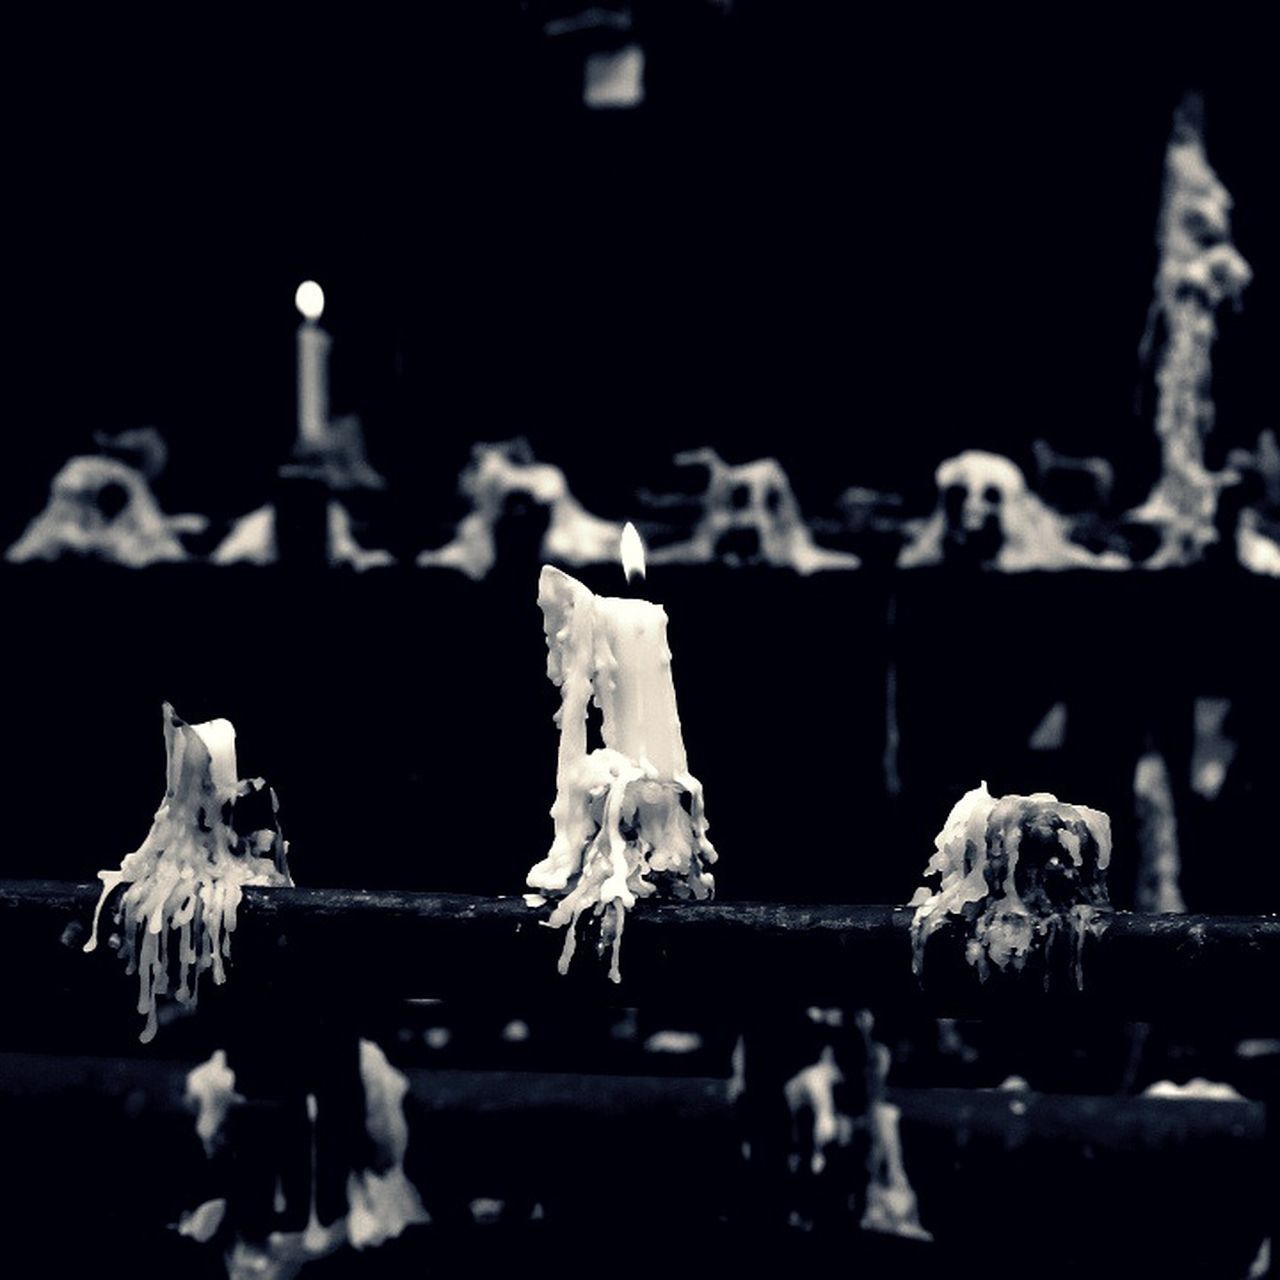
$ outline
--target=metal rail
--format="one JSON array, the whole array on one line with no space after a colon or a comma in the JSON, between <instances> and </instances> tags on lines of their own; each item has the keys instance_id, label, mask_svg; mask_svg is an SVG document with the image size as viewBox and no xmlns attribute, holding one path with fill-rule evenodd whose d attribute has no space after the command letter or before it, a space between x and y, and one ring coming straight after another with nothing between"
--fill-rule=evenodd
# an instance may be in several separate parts
<instances>
[{"instance_id":1,"label":"metal rail","mask_svg":"<svg viewBox=\"0 0 1280 1280\"><path fill-rule=\"evenodd\" d=\"M1263 995L1280 989L1280 917L1108 914L1100 934L1085 938L1081 961L1082 984L1077 986L1069 947L1064 940L1021 972L996 972L984 983L966 961L957 929L947 927L930 942L920 978L912 971L911 908L881 905L819 906L725 902L640 905L629 915L622 947L622 983L613 985L585 936L566 977L555 968L565 934L542 926L548 910L528 908L520 897L491 899L452 894L312 888L246 889L232 948L231 986L239 980L322 993L325 1001L422 996L544 1001L583 1000L629 1005L652 1001L672 1008L724 1012L781 1004L908 1005L957 1016L1115 1017L1274 1032L1280 1024L1280 1003ZM46 881L0 881L0 961L34 983L87 983L96 966L118 974L109 947L82 956L98 885Z\"/></svg>"}]
</instances>

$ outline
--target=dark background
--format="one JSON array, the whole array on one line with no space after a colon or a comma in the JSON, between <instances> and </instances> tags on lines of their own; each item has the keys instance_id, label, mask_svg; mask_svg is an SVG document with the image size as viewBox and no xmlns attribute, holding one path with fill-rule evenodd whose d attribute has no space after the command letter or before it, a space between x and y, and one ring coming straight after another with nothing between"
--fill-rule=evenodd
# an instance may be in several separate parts
<instances>
[{"instance_id":1,"label":"dark background","mask_svg":"<svg viewBox=\"0 0 1280 1280\"><path fill-rule=\"evenodd\" d=\"M23 462L3 469L3 536L16 537L58 463L96 430L159 425L176 455L160 492L169 510L240 513L261 500L294 432L293 289L306 276L324 284L335 343L333 409L363 416L375 463L391 475L406 547L436 545L454 511L456 477L471 441L525 434L600 514L628 515L636 487L662 488L673 448L713 443L733 462L772 451L789 467L803 506L820 514L851 483L902 491L926 508L936 461L966 446L999 447L1027 464L1031 439L1044 435L1061 451L1111 456L1134 497L1145 496L1155 459L1137 352L1150 295L1163 153L1173 108L1188 88L1205 92L1209 157L1236 200L1235 240L1256 271L1241 316L1226 315L1215 358L1220 448L1249 441L1280 417L1270 369L1280 335L1275 238L1280 202L1270 147L1278 114L1261 28L1235 15L1127 10L1125 18L1054 8L1015 18L912 7L891 12L745 1L726 15L711 4L636 6L635 37L647 48L646 101L640 111L586 112L579 101L581 41L543 38L541 21L572 5L443 5L411 18L307 17L288 29L201 11L179 23L103 16L15 32L16 100L9 122L7 321L11 329L7 411Z\"/></svg>"}]
</instances>

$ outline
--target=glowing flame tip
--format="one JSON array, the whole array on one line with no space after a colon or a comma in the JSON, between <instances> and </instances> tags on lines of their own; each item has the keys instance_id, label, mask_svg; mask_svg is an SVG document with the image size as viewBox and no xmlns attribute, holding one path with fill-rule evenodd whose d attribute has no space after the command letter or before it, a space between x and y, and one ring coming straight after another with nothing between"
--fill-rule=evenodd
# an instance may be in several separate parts
<instances>
[{"instance_id":1,"label":"glowing flame tip","mask_svg":"<svg viewBox=\"0 0 1280 1280\"><path fill-rule=\"evenodd\" d=\"M644 543L634 525L629 521L621 532L620 553L623 570L628 583L637 576L643 578L646 572Z\"/></svg>"},{"instance_id":2,"label":"glowing flame tip","mask_svg":"<svg viewBox=\"0 0 1280 1280\"><path fill-rule=\"evenodd\" d=\"M323 313L325 303L324 292L320 285L312 280L306 280L299 285L295 294L295 306L305 319L317 322Z\"/></svg>"}]
</instances>

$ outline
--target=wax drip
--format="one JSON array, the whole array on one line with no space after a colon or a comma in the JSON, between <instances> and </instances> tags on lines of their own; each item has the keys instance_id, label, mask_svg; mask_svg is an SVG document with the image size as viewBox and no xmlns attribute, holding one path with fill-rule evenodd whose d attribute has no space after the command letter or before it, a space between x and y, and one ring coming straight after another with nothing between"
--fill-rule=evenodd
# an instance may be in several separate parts
<instances>
[{"instance_id":1,"label":"wax drip","mask_svg":"<svg viewBox=\"0 0 1280 1280\"><path fill-rule=\"evenodd\" d=\"M237 1236L224 1252L229 1280L289 1280L307 1263L331 1255L347 1244L357 1249L373 1248L400 1235L408 1226L431 1221L416 1190L404 1172L409 1135L403 1107L409 1084L406 1076L391 1065L380 1047L370 1040L359 1041L359 1064L365 1099L365 1127L381 1169L351 1170L347 1179L348 1213L327 1226L320 1221L317 1204L317 1168L316 1135L318 1104L314 1093L306 1096L309 1150L308 1219L303 1231L272 1232L263 1243L249 1243ZM234 1086L234 1074L225 1071L225 1055L220 1051L188 1077L188 1094L201 1099L201 1116L197 1126L204 1138L205 1100L211 1089L221 1100ZM176 1227L179 1232L205 1243L221 1231L226 1217L226 1199L206 1202L190 1213L184 1213ZM273 1197L273 1209L278 1215L288 1208L278 1180Z\"/></svg>"}]
</instances>

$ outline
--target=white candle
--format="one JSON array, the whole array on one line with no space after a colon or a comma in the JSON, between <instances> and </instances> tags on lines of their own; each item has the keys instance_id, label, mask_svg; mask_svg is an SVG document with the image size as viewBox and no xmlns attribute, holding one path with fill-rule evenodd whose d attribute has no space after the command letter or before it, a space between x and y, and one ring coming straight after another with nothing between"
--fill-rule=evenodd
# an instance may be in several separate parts
<instances>
[{"instance_id":1,"label":"white candle","mask_svg":"<svg viewBox=\"0 0 1280 1280\"><path fill-rule=\"evenodd\" d=\"M323 449L328 439L329 412L328 395L328 359L333 339L318 324L324 308L324 292L316 282L308 280L299 285L295 295L295 305L304 318L297 332L298 420L298 443L301 451L306 452Z\"/></svg>"},{"instance_id":2,"label":"white candle","mask_svg":"<svg viewBox=\"0 0 1280 1280\"><path fill-rule=\"evenodd\" d=\"M597 597L594 601L597 678L596 691L603 717L602 734L605 745L618 751L663 781L674 781L688 771L671 670L671 654L667 642L667 614L661 606L642 600Z\"/></svg>"},{"instance_id":3,"label":"white candle","mask_svg":"<svg viewBox=\"0 0 1280 1280\"><path fill-rule=\"evenodd\" d=\"M676 701L667 636L668 617L663 606L639 599L596 596L578 581L552 566L543 566L538 599L546 615L548 644L563 651L551 654L550 665L576 665L580 681L584 674L602 714L603 746L618 751L646 771L648 777L674 782L688 771ZM644 550L633 524L625 525L621 542L622 561L628 578L644 575ZM572 719L581 725L585 722L585 689L575 689ZM572 734L568 746L574 758L587 754L585 732ZM563 638L552 635L552 624ZM561 684L554 671L551 678Z\"/></svg>"},{"instance_id":4,"label":"white candle","mask_svg":"<svg viewBox=\"0 0 1280 1280\"><path fill-rule=\"evenodd\" d=\"M707 836L701 784L689 773L673 684L665 609L649 601L596 596L584 585L556 568L543 566L538 591L548 646L548 675L562 690L556 802L551 811L556 834L550 853L530 871L527 884L561 899L548 924L569 927L559 969L565 972L574 949L577 919L587 909L603 917L600 946L613 944L612 978L619 981L618 951L625 911L662 887L678 898L707 898L714 892L714 878L706 868L718 856ZM588 751L588 709L592 701L602 710L601 747ZM633 528L623 538L626 555L643 571L643 550ZM691 797L688 812L681 801L684 795Z\"/></svg>"}]
</instances>

